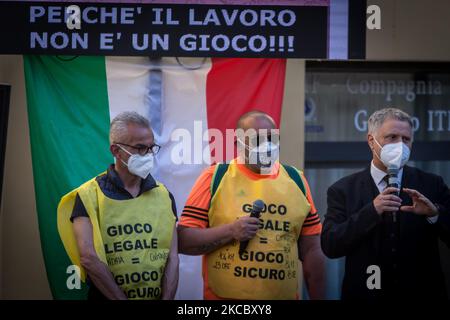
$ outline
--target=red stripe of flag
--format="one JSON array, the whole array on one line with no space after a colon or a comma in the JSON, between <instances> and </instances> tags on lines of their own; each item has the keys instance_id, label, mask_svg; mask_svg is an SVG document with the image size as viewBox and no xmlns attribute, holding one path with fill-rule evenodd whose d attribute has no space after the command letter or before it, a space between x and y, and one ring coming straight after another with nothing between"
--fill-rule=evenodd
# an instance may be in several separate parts
<instances>
[{"instance_id":1,"label":"red stripe of flag","mask_svg":"<svg viewBox=\"0 0 450 320\"><path fill-rule=\"evenodd\" d=\"M207 75L206 90L208 128L216 128L220 130L225 137L225 133L226 129L235 129L236 123L240 116L245 113L252 110L259 110L267 113L273 117L278 126L280 124L286 68L286 59L254 59L236 58L232 59L224 58L213 58L211 69ZM232 159L217 159L213 151L212 158L214 162L223 161ZM225 143L224 138L224 146L223 155L226 156Z\"/></svg>"}]
</instances>

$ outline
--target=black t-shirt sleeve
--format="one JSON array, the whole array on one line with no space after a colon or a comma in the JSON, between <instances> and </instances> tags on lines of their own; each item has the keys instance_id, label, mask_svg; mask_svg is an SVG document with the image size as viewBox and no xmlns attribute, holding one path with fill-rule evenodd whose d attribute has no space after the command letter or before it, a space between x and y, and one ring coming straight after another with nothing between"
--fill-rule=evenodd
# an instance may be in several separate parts
<instances>
[{"instance_id":1,"label":"black t-shirt sleeve","mask_svg":"<svg viewBox=\"0 0 450 320\"><path fill-rule=\"evenodd\" d=\"M176 203L174 197L170 191L169 192L169 196L171 200L172 204L172 209L174 216L175 214L176 221L178 221L177 212Z\"/></svg>"},{"instance_id":2,"label":"black t-shirt sleeve","mask_svg":"<svg viewBox=\"0 0 450 320\"><path fill-rule=\"evenodd\" d=\"M77 193L74 206L70 219L70 220L72 223L74 219L78 217L89 217L89 216L81 199Z\"/></svg>"}]
</instances>

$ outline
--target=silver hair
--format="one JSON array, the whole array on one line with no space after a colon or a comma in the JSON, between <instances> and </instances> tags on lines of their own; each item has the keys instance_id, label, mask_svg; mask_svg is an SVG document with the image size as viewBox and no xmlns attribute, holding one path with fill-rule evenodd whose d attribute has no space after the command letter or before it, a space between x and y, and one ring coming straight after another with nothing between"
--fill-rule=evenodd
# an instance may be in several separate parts
<instances>
[{"instance_id":1,"label":"silver hair","mask_svg":"<svg viewBox=\"0 0 450 320\"><path fill-rule=\"evenodd\" d=\"M133 124L146 128L151 129L149 120L144 117L138 113L133 111L126 111L117 115L112 121L110 125L109 139L111 144L118 142L121 142L123 138L127 135L128 131L128 125Z\"/></svg>"},{"instance_id":2,"label":"silver hair","mask_svg":"<svg viewBox=\"0 0 450 320\"><path fill-rule=\"evenodd\" d=\"M376 132L382 125L386 120L391 119L401 121L408 122L412 130L413 126L413 122L411 117L405 112L399 109L395 108L385 108L380 110L375 111L369 118L368 123L368 133L374 135Z\"/></svg>"}]
</instances>

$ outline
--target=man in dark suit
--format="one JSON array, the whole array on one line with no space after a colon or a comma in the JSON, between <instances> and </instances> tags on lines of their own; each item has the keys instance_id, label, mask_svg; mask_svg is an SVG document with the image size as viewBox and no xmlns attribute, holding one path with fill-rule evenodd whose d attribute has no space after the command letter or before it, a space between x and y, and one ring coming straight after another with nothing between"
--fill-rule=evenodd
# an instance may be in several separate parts
<instances>
[{"instance_id":1,"label":"man in dark suit","mask_svg":"<svg viewBox=\"0 0 450 320\"><path fill-rule=\"evenodd\" d=\"M372 164L363 171L344 177L329 188L327 196L328 207L323 226L321 241L323 251L330 258L346 257L342 294L342 299L399 299L412 298L443 299L447 298L443 273L441 267L437 238L441 238L450 248L450 191L441 177L404 165L408 161L413 139L413 126L410 116L401 110L393 108L387 108L375 112L369 119L368 130L368 144L373 154ZM388 168L398 172L399 188L388 187L387 176Z\"/></svg>"}]
</instances>

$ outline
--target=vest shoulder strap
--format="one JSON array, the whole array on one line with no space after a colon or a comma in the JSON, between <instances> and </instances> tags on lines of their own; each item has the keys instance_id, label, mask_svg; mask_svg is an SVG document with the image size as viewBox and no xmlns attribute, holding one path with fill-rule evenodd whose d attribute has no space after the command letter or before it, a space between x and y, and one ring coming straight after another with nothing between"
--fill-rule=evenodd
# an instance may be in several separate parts
<instances>
[{"instance_id":1,"label":"vest shoulder strap","mask_svg":"<svg viewBox=\"0 0 450 320\"><path fill-rule=\"evenodd\" d=\"M289 176L297 185L305 196L306 196L306 193L304 184L302 179L297 169L291 166L283 164L284 169L286 170Z\"/></svg>"},{"instance_id":2,"label":"vest shoulder strap","mask_svg":"<svg viewBox=\"0 0 450 320\"><path fill-rule=\"evenodd\" d=\"M211 183L211 199L212 199L218 188L223 177L228 169L229 165L230 164L224 163L218 163L215 168Z\"/></svg>"},{"instance_id":3,"label":"vest shoulder strap","mask_svg":"<svg viewBox=\"0 0 450 320\"><path fill-rule=\"evenodd\" d=\"M218 188L223 177L228 170L229 164L224 163L217 164L212 178L211 187L211 200L216 192ZM297 185L304 195L306 196L305 186L301 177L298 171L294 167L287 165L283 164L284 169L285 169L289 176Z\"/></svg>"}]
</instances>

